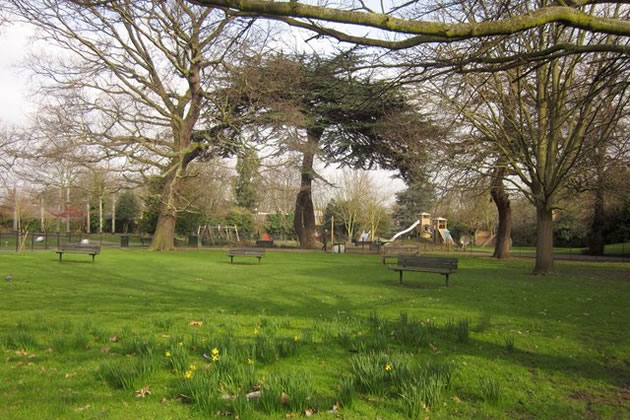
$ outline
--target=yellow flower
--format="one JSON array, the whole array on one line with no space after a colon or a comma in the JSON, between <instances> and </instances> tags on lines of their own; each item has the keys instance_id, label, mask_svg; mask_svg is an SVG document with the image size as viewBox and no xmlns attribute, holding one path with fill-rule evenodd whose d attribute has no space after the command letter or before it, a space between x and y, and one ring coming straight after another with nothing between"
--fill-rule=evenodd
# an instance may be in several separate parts
<instances>
[{"instance_id":1,"label":"yellow flower","mask_svg":"<svg viewBox=\"0 0 630 420\"><path fill-rule=\"evenodd\" d=\"M253 365L254 363L254 361L252 359L248 358L248 364Z\"/></svg>"},{"instance_id":2,"label":"yellow flower","mask_svg":"<svg viewBox=\"0 0 630 420\"><path fill-rule=\"evenodd\" d=\"M299 336L295 335L297 336L294 336L294 341L297 342L300 340Z\"/></svg>"},{"instance_id":3,"label":"yellow flower","mask_svg":"<svg viewBox=\"0 0 630 420\"><path fill-rule=\"evenodd\" d=\"M219 357L216 355L212 355L212 361L215 362L219 360Z\"/></svg>"},{"instance_id":4,"label":"yellow flower","mask_svg":"<svg viewBox=\"0 0 630 420\"><path fill-rule=\"evenodd\" d=\"M178 345L178 346L182 347L183 346L183 342L179 342Z\"/></svg>"},{"instance_id":5,"label":"yellow flower","mask_svg":"<svg viewBox=\"0 0 630 420\"><path fill-rule=\"evenodd\" d=\"M215 349L214 347L211 351L211 353L214 355L218 355L219 353L219 349L215 347Z\"/></svg>"},{"instance_id":6,"label":"yellow flower","mask_svg":"<svg viewBox=\"0 0 630 420\"><path fill-rule=\"evenodd\" d=\"M189 370L187 371L186 371L184 375L186 379L190 379L192 377L193 373L193 372Z\"/></svg>"},{"instance_id":7,"label":"yellow flower","mask_svg":"<svg viewBox=\"0 0 630 420\"><path fill-rule=\"evenodd\" d=\"M254 331L254 335L258 335L259 333L259 332L258 328L255 328Z\"/></svg>"},{"instance_id":8,"label":"yellow flower","mask_svg":"<svg viewBox=\"0 0 630 420\"><path fill-rule=\"evenodd\" d=\"M198 368L193 364L190 364L189 367L189 371L194 371Z\"/></svg>"},{"instance_id":9,"label":"yellow flower","mask_svg":"<svg viewBox=\"0 0 630 420\"><path fill-rule=\"evenodd\" d=\"M385 366L385 370L387 371L391 371L392 369L391 365L390 364L386 364Z\"/></svg>"},{"instance_id":10,"label":"yellow flower","mask_svg":"<svg viewBox=\"0 0 630 420\"><path fill-rule=\"evenodd\" d=\"M171 353L170 351L167 351L166 350L165 355L167 358L171 357Z\"/></svg>"}]
</instances>

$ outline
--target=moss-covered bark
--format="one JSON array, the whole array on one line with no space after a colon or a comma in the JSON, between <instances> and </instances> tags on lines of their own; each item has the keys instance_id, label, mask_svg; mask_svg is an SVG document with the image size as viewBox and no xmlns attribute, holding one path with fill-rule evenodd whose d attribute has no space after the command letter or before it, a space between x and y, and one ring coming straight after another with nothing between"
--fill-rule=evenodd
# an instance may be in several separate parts
<instances>
[{"instance_id":1,"label":"moss-covered bark","mask_svg":"<svg viewBox=\"0 0 630 420\"><path fill-rule=\"evenodd\" d=\"M512 223L510 202L509 197L505 190L503 183L503 179L506 171L506 167L499 167L495 171L491 192L492 198L497 208L499 220L493 257L500 259L509 257L511 245L511 231Z\"/></svg>"},{"instance_id":2,"label":"moss-covered bark","mask_svg":"<svg viewBox=\"0 0 630 420\"><path fill-rule=\"evenodd\" d=\"M536 256L536 263L533 273L541 275L549 274L553 272L554 263L553 258L553 223L552 210L548 208L547 203L537 203L536 208L537 221Z\"/></svg>"},{"instance_id":3,"label":"moss-covered bark","mask_svg":"<svg viewBox=\"0 0 630 420\"><path fill-rule=\"evenodd\" d=\"M318 149L318 144L322 134L321 130L309 129L307 132L307 142L303 151L303 159L301 173L301 186L296 198L296 203L294 225L300 248L309 249L315 247L315 218L312 197L313 166L314 158Z\"/></svg>"},{"instance_id":4,"label":"moss-covered bark","mask_svg":"<svg viewBox=\"0 0 630 420\"><path fill-rule=\"evenodd\" d=\"M407 48L427 42L452 41L474 38L513 34L554 23L560 23L566 26L578 28L588 31L625 36L630 36L630 21L623 18L610 18L596 15L575 6L595 3L587 0L577 0L565 6L560 6L555 3L503 18L470 23L446 23L416 19L399 18L388 14L343 9L330 6L315 6L295 1L287 1L276 2L269 0L188 0L197 4L241 11L256 15L281 18L291 24L308 29L341 40L358 44L377 46L394 49ZM391 40L354 36L337 28L322 27L321 22L330 22L350 24L371 27L402 34L416 35L402 40ZM305 18L320 22L320 24L311 24L301 20L292 20L286 18Z\"/></svg>"}]
</instances>

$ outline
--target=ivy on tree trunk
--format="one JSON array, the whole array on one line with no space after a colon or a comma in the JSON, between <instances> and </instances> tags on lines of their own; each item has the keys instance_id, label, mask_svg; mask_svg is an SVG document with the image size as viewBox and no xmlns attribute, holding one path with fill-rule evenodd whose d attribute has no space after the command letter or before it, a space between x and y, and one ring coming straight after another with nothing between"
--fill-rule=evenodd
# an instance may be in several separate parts
<instances>
[{"instance_id":1,"label":"ivy on tree trunk","mask_svg":"<svg viewBox=\"0 0 630 420\"><path fill-rule=\"evenodd\" d=\"M512 225L510 201L505 189L503 182L506 170L506 167L499 167L495 169L491 190L491 196L497 208L499 220L493 257L500 259L508 258L511 245L511 229Z\"/></svg>"},{"instance_id":2,"label":"ivy on tree trunk","mask_svg":"<svg viewBox=\"0 0 630 420\"><path fill-rule=\"evenodd\" d=\"M311 129L307 129L307 141L303 153L303 157L301 173L301 183L300 190L297 195L296 202L294 225L300 248L309 249L315 247L315 221L314 208L312 198L313 164L315 155L318 149L318 144L322 134L322 130Z\"/></svg>"}]
</instances>

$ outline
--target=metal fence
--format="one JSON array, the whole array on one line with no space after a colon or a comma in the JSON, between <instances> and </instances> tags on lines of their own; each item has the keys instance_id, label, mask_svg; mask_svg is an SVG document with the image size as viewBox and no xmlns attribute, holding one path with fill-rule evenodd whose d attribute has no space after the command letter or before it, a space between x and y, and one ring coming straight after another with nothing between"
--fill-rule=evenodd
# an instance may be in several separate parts
<instances>
[{"instance_id":1,"label":"metal fence","mask_svg":"<svg viewBox=\"0 0 630 420\"><path fill-rule=\"evenodd\" d=\"M85 242L111 248L126 247L148 247L151 242L151 236L147 235L131 234L87 233L65 233L43 232L29 232L22 238L23 244L23 249L32 251L36 250L55 249L62 244L73 243ZM19 252L21 243L19 232L12 232L4 233L0 232L0 250Z\"/></svg>"},{"instance_id":2,"label":"metal fence","mask_svg":"<svg viewBox=\"0 0 630 420\"><path fill-rule=\"evenodd\" d=\"M64 244L85 242L107 248L146 248L151 244L152 236L144 234L79 233L34 232L29 232L21 239L24 243L21 249L28 251L55 249ZM243 237L241 242L219 238L210 239L193 235L185 237L176 237L175 246L179 248L206 248L228 246L236 244L251 246L256 241ZM0 252L20 252L20 236L18 232L0 232Z\"/></svg>"}]
</instances>

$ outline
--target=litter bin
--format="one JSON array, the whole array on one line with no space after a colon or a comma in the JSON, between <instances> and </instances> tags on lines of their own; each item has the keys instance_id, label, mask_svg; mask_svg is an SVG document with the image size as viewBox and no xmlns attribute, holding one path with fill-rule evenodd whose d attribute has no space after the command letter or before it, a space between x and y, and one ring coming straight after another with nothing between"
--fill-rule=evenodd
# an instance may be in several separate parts
<instances>
[{"instance_id":1,"label":"litter bin","mask_svg":"<svg viewBox=\"0 0 630 420\"><path fill-rule=\"evenodd\" d=\"M121 244L121 248L128 248L129 246L129 236L127 235L121 235L120 240Z\"/></svg>"},{"instance_id":2,"label":"litter bin","mask_svg":"<svg viewBox=\"0 0 630 420\"><path fill-rule=\"evenodd\" d=\"M332 249L332 253L345 253L345 243L341 242L339 243L334 243Z\"/></svg>"},{"instance_id":3,"label":"litter bin","mask_svg":"<svg viewBox=\"0 0 630 420\"><path fill-rule=\"evenodd\" d=\"M196 235L189 235L188 238L188 246L191 247L200 247L200 237Z\"/></svg>"}]
</instances>

